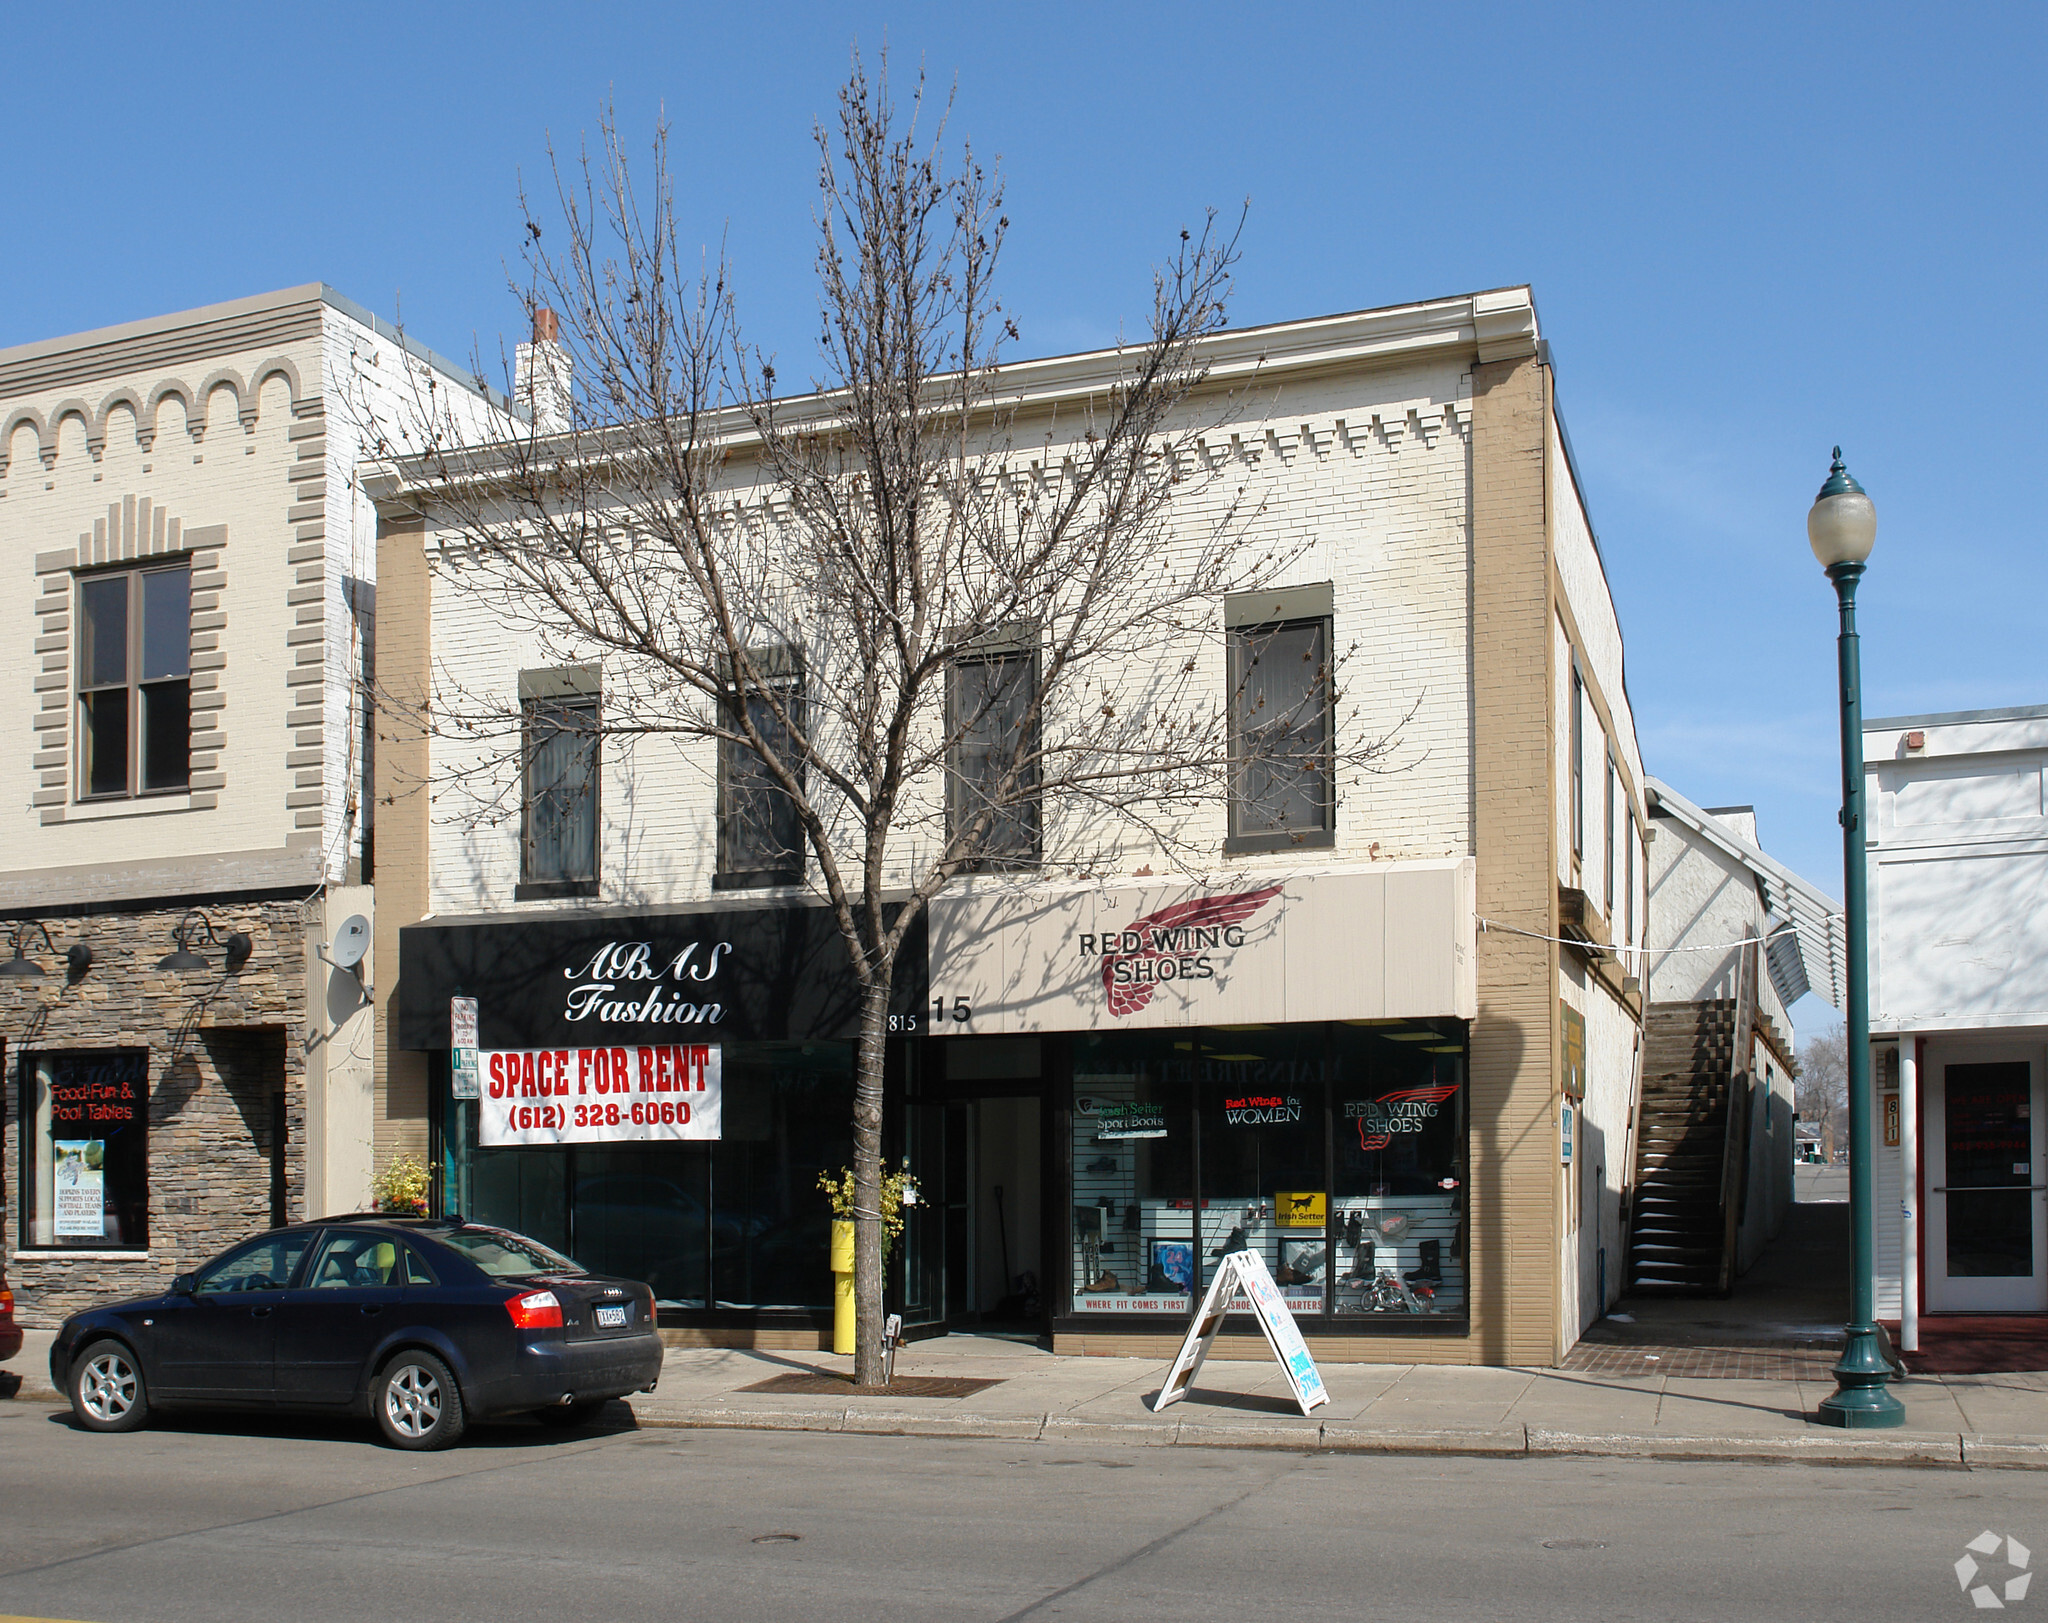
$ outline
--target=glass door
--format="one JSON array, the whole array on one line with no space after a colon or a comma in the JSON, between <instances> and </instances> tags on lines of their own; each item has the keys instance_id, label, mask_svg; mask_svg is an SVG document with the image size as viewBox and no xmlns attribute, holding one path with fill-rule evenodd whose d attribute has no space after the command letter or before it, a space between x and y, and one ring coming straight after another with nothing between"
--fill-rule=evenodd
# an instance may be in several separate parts
<instances>
[{"instance_id":1,"label":"glass door","mask_svg":"<svg viewBox=\"0 0 2048 1623\"><path fill-rule=\"evenodd\" d=\"M2041 1067L2027 1060L1947 1064L1938 1068L1928 1101L1926 1173L1930 1187L1926 1256L1928 1308L1933 1311L2022 1312L2048 1310L2048 1188L2037 1124L2041 1117Z\"/></svg>"},{"instance_id":2,"label":"glass door","mask_svg":"<svg viewBox=\"0 0 2048 1623\"><path fill-rule=\"evenodd\" d=\"M973 1107L969 1101L915 1101L908 1106L907 1148L910 1167L919 1187L920 1202L906 1218L902 1284L902 1312L907 1324L927 1324L965 1319L972 1305L972 1155Z\"/></svg>"}]
</instances>

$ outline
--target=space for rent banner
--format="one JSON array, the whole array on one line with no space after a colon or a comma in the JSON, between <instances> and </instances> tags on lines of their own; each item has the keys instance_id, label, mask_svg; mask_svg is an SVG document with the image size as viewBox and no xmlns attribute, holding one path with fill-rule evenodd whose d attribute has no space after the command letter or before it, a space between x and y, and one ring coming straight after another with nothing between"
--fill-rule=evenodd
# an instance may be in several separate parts
<instances>
[{"instance_id":1,"label":"space for rent banner","mask_svg":"<svg viewBox=\"0 0 2048 1623\"><path fill-rule=\"evenodd\" d=\"M480 1055L479 1142L484 1147L717 1139L721 1137L721 1051L718 1045L689 1044L483 1051Z\"/></svg>"}]
</instances>

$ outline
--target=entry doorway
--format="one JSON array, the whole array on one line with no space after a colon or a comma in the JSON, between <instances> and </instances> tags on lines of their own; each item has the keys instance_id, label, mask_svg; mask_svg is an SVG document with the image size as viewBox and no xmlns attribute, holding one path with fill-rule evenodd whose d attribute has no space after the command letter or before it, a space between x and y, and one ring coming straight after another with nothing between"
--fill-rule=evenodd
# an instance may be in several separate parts
<instances>
[{"instance_id":1,"label":"entry doorway","mask_svg":"<svg viewBox=\"0 0 2048 1623\"><path fill-rule=\"evenodd\" d=\"M1928 1066L1925 1112L1926 1307L1935 1312L2035 1312L2048 1310L2048 1144L2044 1144L2044 1054L2037 1050L1989 1050Z\"/></svg>"},{"instance_id":2,"label":"entry doorway","mask_svg":"<svg viewBox=\"0 0 2048 1623\"><path fill-rule=\"evenodd\" d=\"M925 1072L925 1096L909 1103L905 1149L919 1189L919 1205L906 1215L902 1310L907 1324L1041 1335L1050 1319L1044 1276L1043 1104L1037 1039L945 1040Z\"/></svg>"}]
</instances>

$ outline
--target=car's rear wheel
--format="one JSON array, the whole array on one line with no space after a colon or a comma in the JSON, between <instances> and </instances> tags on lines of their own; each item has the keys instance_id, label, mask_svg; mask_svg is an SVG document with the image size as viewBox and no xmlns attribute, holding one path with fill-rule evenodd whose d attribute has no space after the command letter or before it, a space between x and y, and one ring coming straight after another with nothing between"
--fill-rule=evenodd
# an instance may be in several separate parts
<instances>
[{"instance_id":1,"label":"car's rear wheel","mask_svg":"<svg viewBox=\"0 0 2048 1623\"><path fill-rule=\"evenodd\" d=\"M74 1417L84 1429L108 1433L128 1432L144 1424L149 1412L146 1383L138 1361L130 1348L114 1340L101 1340L86 1347L72 1363L69 1382L69 1396Z\"/></svg>"},{"instance_id":2,"label":"car's rear wheel","mask_svg":"<svg viewBox=\"0 0 2048 1623\"><path fill-rule=\"evenodd\" d=\"M595 1421L609 1400L599 1399L553 1406L535 1412L536 1418L546 1425L562 1429L570 1429L589 1425Z\"/></svg>"},{"instance_id":3,"label":"car's rear wheel","mask_svg":"<svg viewBox=\"0 0 2048 1623\"><path fill-rule=\"evenodd\" d=\"M449 1447L461 1437L467 1423L460 1392L447 1366L433 1354L410 1350L397 1354L379 1374L373 1386L372 1405L379 1428L390 1444L405 1450L431 1450Z\"/></svg>"}]
</instances>

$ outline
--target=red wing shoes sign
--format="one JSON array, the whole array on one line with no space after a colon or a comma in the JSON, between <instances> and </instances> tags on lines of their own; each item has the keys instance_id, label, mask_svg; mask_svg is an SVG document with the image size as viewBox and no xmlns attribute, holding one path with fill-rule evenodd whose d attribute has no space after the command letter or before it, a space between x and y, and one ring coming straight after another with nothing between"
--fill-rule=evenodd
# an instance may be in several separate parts
<instances>
[{"instance_id":1,"label":"red wing shoes sign","mask_svg":"<svg viewBox=\"0 0 2048 1623\"><path fill-rule=\"evenodd\" d=\"M1467 858L1329 868L1312 874L1126 885L1034 885L986 878L959 882L930 905L930 1008L952 1035L1088 1031L1270 1022L1475 1015L1473 865Z\"/></svg>"},{"instance_id":2,"label":"red wing shoes sign","mask_svg":"<svg viewBox=\"0 0 2048 1623\"><path fill-rule=\"evenodd\" d=\"M1145 1009L1158 985L1177 980L1185 983L1215 979L1220 955L1234 953L1247 945L1245 922L1283 892L1281 885L1229 894L1205 896L1176 904L1131 921L1125 928L1098 935L1083 932L1078 943L1083 956L1099 952L1106 1010L1113 1018L1124 1018Z\"/></svg>"}]
</instances>

